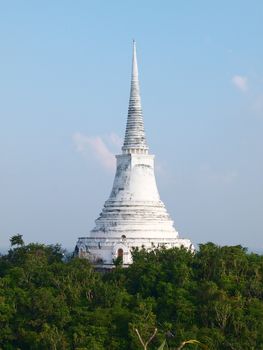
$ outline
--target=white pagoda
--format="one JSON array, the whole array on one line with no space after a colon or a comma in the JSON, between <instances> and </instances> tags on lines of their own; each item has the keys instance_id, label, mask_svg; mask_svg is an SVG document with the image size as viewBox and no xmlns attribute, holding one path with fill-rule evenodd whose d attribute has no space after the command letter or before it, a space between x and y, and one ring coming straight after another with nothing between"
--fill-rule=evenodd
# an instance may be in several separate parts
<instances>
[{"instance_id":1,"label":"white pagoda","mask_svg":"<svg viewBox=\"0 0 263 350\"><path fill-rule=\"evenodd\" d=\"M117 162L116 172L112 190L109 198L105 203L101 213L96 221L95 227L87 237L79 237L74 253L80 257L88 258L92 263L104 268L113 268L115 259L119 257L122 261L124 266L132 263L132 249L136 247L151 250L160 247L170 248L183 246L192 251L193 247L190 240L180 238L166 209L164 204L160 199L156 183L154 171L154 155L149 154L149 149L146 141L139 86L136 45L133 41L133 54L131 83L128 115L125 136L121 154L116 156Z\"/></svg>"}]
</instances>

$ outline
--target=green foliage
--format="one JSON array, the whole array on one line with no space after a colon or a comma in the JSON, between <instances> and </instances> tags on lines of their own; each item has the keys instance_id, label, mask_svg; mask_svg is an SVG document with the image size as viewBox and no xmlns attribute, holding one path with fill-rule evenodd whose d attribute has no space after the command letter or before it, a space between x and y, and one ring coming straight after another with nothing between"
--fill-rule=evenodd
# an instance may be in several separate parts
<instances>
[{"instance_id":1,"label":"green foliage","mask_svg":"<svg viewBox=\"0 0 263 350\"><path fill-rule=\"evenodd\" d=\"M113 262L115 266L115 267L119 267L123 265L123 258L120 256L118 257L117 258L113 260Z\"/></svg>"},{"instance_id":2,"label":"green foliage","mask_svg":"<svg viewBox=\"0 0 263 350\"><path fill-rule=\"evenodd\" d=\"M229 247L219 247L211 243L200 245L200 249L195 255L184 249L162 249L149 252L134 250L133 254L134 262L129 268L123 268L118 262L112 271L104 274L96 272L87 260L72 258L65 259L65 253L59 245L49 246L38 244L24 245L21 235L11 237L11 248L8 254L0 257L0 349L7 350L91 349L96 350L138 350L143 348L137 333L139 333L144 344L154 334L152 339L147 345L147 349L179 349L182 344L185 349L199 349L203 343L209 350L263 350L263 256L248 253L242 246Z\"/></svg>"},{"instance_id":3,"label":"green foliage","mask_svg":"<svg viewBox=\"0 0 263 350\"><path fill-rule=\"evenodd\" d=\"M12 236L10 239L11 246L17 245L18 246L23 246L24 244L23 238L21 237L24 237L20 234L15 234L17 235Z\"/></svg>"}]
</instances>

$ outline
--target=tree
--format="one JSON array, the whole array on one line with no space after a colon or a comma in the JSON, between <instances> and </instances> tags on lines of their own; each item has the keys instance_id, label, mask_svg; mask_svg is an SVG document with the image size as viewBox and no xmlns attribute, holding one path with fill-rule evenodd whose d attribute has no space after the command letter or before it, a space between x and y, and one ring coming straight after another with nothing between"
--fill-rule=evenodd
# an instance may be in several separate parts
<instances>
[{"instance_id":1,"label":"tree","mask_svg":"<svg viewBox=\"0 0 263 350\"><path fill-rule=\"evenodd\" d=\"M220 247L210 243L201 245L196 255L184 249L158 249L151 251L134 251L134 263L127 268L118 267L105 274L97 273L87 260L77 258L65 259L60 245L50 246L32 243L25 245L20 237L10 239L14 246L6 255L0 256L0 349L7 350L91 349L124 350L155 350L162 344L161 349L197 349L201 346L197 340L211 350L263 350L263 256L248 253L243 247Z\"/></svg>"},{"instance_id":2,"label":"tree","mask_svg":"<svg viewBox=\"0 0 263 350\"><path fill-rule=\"evenodd\" d=\"M23 246L24 244L23 238L21 237L24 237L20 234L17 234L15 235L10 238L10 242L12 247L16 245L19 246Z\"/></svg>"},{"instance_id":3,"label":"tree","mask_svg":"<svg viewBox=\"0 0 263 350\"><path fill-rule=\"evenodd\" d=\"M150 343L154 338L157 332L157 328L155 328L152 334L148 339L143 340L141 335L138 329L136 328L135 327L135 331L139 339L141 344L142 344L143 349L146 350L148 349L148 346Z\"/></svg>"}]
</instances>

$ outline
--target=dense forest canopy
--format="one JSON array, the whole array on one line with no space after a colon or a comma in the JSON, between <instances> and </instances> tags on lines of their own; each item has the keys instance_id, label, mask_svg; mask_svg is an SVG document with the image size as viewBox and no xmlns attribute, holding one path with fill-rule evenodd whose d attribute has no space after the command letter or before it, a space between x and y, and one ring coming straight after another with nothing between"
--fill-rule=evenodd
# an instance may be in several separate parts
<instances>
[{"instance_id":1,"label":"dense forest canopy","mask_svg":"<svg viewBox=\"0 0 263 350\"><path fill-rule=\"evenodd\" d=\"M122 268L120 261L115 269L107 273L96 272L88 261L66 256L60 246L48 246L40 244L32 244L24 245L22 237L14 236L11 240L12 246L7 255L0 256L0 349L8 350L19 349L43 349L135 350L143 349L138 333L144 342L156 333L147 349L157 349L163 344L165 349L177 349L183 341L190 339L198 340L210 350L263 350L263 256L250 253L240 246L220 247L210 243L200 245L199 251L194 254L184 249L162 249L149 252L143 251L134 251L133 255L134 263L128 268ZM185 349L201 349L197 343L185 344Z\"/></svg>"}]
</instances>

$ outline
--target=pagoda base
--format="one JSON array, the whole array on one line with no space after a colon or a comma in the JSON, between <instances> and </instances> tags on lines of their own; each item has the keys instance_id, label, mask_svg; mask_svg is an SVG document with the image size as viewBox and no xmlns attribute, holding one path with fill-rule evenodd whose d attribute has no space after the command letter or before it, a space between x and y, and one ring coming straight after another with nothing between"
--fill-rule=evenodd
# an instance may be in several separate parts
<instances>
[{"instance_id":1,"label":"pagoda base","mask_svg":"<svg viewBox=\"0 0 263 350\"><path fill-rule=\"evenodd\" d=\"M125 238L127 237L119 238L103 238L99 237L95 238L87 237L80 237L78 240L75 250L75 255L88 260L97 267L105 269L115 267L114 263L119 256L122 260L123 266L129 266L132 262L132 250L136 248L141 249L145 249L148 251L163 247L168 249L176 247L178 248L183 247L192 251L195 249L189 239L173 238Z\"/></svg>"}]
</instances>

